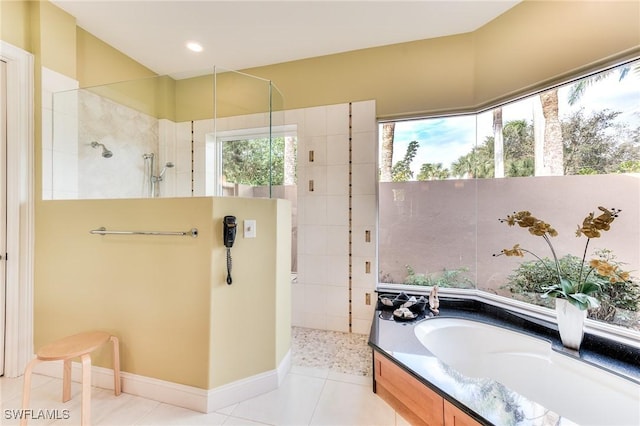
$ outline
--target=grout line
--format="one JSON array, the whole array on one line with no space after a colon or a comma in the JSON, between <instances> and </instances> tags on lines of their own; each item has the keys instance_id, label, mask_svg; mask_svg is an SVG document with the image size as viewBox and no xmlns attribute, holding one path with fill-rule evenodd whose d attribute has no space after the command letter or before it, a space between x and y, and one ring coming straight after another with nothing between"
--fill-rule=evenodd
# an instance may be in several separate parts
<instances>
[{"instance_id":1,"label":"grout line","mask_svg":"<svg viewBox=\"0 0 640 426\"><path fill-rule=\"evenodd\" d=\"M194 168L195 162L194 143L195 145L194 138L194 125L195 121L191 121L191 176L191 194L192 198L194 196L195 186L195 179Z\"/></svg>"},{"instance_id":2,"label":"grout line","mask_svg":"<svg viewBox=\"0 0 640 426\"><path fill-rule=\"evenodd\" d=\"M353 202L353 195L352 191L353 185L353 164L352 122L352 103L349 101L349 120L348 139L349 143L348 150L348 204L348 253L349 265L348 294L348 330L351 334L353 330L353 218L352 214Z\"/></svg>"},{"instance_id":3,"label":"grout line","mask_svg":"<svg viewBox=\"0 0 640 426\"><path fill-rule=\"evenodd\" d=\"M314 423L313 421L315 416L318 411L318 407L321 399L326 387L327 383L327 378L324 378L323 381L322 388L321 388L314 406L310 416L308 425L312 425Z\"/></svg>"}]
</instances>

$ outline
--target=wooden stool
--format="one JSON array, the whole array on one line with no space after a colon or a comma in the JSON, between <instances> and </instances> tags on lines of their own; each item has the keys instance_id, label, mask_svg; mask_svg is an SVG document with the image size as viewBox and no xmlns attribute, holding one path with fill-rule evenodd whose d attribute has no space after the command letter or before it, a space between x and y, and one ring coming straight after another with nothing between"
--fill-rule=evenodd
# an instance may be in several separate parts
<instances>
[{"instance_id":1,"label":"wooden stool","mask_svg":"<svg viewBox=\"0 0 640 426\"><path fill-rule=\"evenodd\" d=\"M117 397L121 392L119 356L119 342L117 337L101 331L92 331L69 336L44 346L37 351L36 357L27 366L24 374L23 397L22 405L23 413L28 407L29 403L32 371L39 362L64 360L63 379L63 394L62 401L66 402L71 399L71 359L80 357L82 365L82 394L81 425L90 425L91 375L91 360L90 353L110 340L113 344L114 391ZM24 416L21 421L21 425L26 425L27 420Z\"/></svg>"}]
</instances>

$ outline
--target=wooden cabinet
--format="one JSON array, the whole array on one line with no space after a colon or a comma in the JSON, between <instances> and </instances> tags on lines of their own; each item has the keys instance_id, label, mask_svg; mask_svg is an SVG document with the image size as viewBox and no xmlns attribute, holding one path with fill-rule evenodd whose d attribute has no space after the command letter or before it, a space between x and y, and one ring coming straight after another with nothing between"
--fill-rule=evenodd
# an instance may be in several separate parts
<instances>
[{"instance_id":1,"label":"wooden cabinet","mask_svg":"<svg viewBox=\"0 0 640 426\"><path fill-rule=\"evenodd\" d=\"M444 426L475 426L479 425L479 423L455 406L448 401L444 399Z\"/></svg>"},{"instance_id":2,"label":"wooden cabinet","mask_svg":"<svg viewBox=\"0 0 640 426\"><path fill-rule=\"evenodd\" d=\"M374 370L375 392L390 405L404 418L413 425L440 426L474 426L480 424L444 399L438 394L426 386L383 355L374 350Z\"/></svg>"}]
</instances>

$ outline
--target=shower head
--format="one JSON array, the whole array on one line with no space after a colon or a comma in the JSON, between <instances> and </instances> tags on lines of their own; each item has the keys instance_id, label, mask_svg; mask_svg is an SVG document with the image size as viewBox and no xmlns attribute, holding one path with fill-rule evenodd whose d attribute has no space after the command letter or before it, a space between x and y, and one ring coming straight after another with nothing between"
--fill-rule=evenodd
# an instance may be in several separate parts
<instances>
[{"instance_id":1,"label":"shower head","mask_svg":"<svg viewBox=\"0 0 640 426\"><path fill-rule=\"evenodd\" d=\"M102 147L102 157L107 158L111 158L113 155L113 153L105 147L105 145L96 141L91 142L91 144L92 148Z\"/></svg>"},{"instance_id":2,"label":"shower head","mask_svg":"<svg viewBox=\"0 0 640 426\"><path fill-rule=\"evenodd\" d=\"M164 175L167 169L167 168L171 168L175 167L174 163L172 162L167 162L163 168L160 174L159 175L160 180Z\"/></svg>"}]
</instances>

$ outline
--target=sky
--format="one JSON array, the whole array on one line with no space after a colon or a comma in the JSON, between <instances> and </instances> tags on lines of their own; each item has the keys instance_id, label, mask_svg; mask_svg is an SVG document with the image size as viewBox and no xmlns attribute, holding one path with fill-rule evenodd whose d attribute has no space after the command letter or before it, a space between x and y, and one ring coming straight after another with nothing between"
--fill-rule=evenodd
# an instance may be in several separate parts
<instances>
[{"instance_id":1,"label":"sky","mask_svg":"<svg viewBox=\"0 0 640 426\"><path fill-rule=\"evenodd\" d=\"M394 140L394 164L403 158L410 141L417 140L420 144L417 155L411 164L415 177L423 163L443 163L443 167L450 169L453 162L470 152L476 142L481 143L488 136L492 136L492 111L477 114L477 124L475 115L419 120L412 120L396 122ZM566 117L583 107L586 113L606 109L626 112L618 116L618 121L626 121L640 126L640 75L629 72L624 79L619 80L619 74L616 70L606 79L587 87L581 99L576 105L569 107L567 100L569 85L559 89L559 114L561 118ZM503 106L503 123L522 118L532 123L534 103L539 99L537 95ZM381 124L379 134L382 135Z\"/></svg>"}]
</instances>

